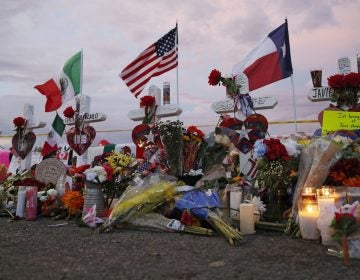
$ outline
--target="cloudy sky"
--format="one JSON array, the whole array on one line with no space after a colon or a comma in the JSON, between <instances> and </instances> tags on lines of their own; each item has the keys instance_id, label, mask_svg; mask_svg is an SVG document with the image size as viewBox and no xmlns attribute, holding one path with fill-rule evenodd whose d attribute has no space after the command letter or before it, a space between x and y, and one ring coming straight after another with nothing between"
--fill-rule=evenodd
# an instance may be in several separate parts
<instances>
[{"instance_id":1,"label":"cloudy sky","mask_svg":"<svg viewBox=\"0 0 360 280\"><path fill-rule=\"evenodd\" d=\"M35 105L35 117L48 123L47 127L35 131L40 134L48 132L55 114L44 112L45 98L33 87L57 75L68 58L82 49L84 54L83 69L83 93L91 97L91 111L106 113L108 121L92 124L99 132L95 141L105 138L118 143L130 141L131 130L138 124L127 117L128 112L139 107L139 101L132 95L118 75L124 67L146 48L174 27L177 21L179 30L179 99L183 112L180 117L185 126L192 125L207 126L204 130L212 129L217 123L218 115L210 109L211 103L225 98L224 87L212 87L207 84L210 71L215 68L226 74L231 72L233 65L239 62L269 33L288 19L292 61L294 70L293 79L297 120L315 120L320 111L328 106L329 102L311 103L306 96L312 87L309 70L314 67L322 67L324 85L327 77L338 72L337 59L346 56L351 59L353 71L357 71L356 57L360 52L359 21L360 0L300 0L258 1L220 0L216 1L200 0L155 0L111 1L89 0L66 1L2 0L0 12L0 116L1 144L6 145L11 138L6 136L12 135L12 118L22 115L25 102ZM288 78L250 93L255 97L274 95L279 103L273 110L258 111L270 121L294 121L292 81ZM176 103L176 71L173 70L149 82L162 88L163 81L170 81L172 103ZM295 133L295 125L274 125L268 131L273 135ZM320 126L315 124L298 125L298 131L311 133ZM142 95L148 91L147 86ZM104 132L112 130L117 132Z\"/></svg>"}]
</instances>

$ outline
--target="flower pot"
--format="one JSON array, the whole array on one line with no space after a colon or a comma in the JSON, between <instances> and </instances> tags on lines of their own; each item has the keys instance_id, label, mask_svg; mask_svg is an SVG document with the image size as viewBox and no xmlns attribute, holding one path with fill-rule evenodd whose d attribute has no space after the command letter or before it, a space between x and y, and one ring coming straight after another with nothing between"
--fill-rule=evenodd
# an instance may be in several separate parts
<instances>
[{"instance_id":1,"label":"flower pot","mask_svg":"<svg viewBox=\"0 0 360 280\"><path fill-rule=\"evenodd\" d=\"M83 212L83 216L87 213L90 208L95 204L96 206L96 216L99 216L100 213L103 212L104 208L104 197L102 189L102 184L88 181L86 181L85 184L86 188L85 189L84 201Z\"/></svg>"}]
</instances>

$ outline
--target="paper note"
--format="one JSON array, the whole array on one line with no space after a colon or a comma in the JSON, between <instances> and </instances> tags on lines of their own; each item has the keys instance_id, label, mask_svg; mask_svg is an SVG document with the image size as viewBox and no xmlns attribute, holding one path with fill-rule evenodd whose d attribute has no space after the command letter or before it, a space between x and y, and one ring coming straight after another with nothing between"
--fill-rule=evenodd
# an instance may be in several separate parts
<instances>
[{"instance_id":1,"label":"paper note","mask_svg":"<svg viewBox=\"0 0 360 280\"><path fill-rule=\"evenodd\" d=\"M323 116L322 136L339 130L359 130L360 128L360 112L337 111L324 111Z\"/></svg>"}]
</instances>

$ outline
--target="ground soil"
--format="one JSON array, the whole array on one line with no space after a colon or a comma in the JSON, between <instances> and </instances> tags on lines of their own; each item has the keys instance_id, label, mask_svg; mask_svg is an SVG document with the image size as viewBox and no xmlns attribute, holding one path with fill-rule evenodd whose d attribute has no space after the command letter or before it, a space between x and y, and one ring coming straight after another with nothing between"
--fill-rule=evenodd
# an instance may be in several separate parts
<instances>
[{"instance_id":1,"label":"ground soil","mask_svg":"<svg viewBox=\"0 0 360 280\"><path fill-rule=\"evenodd\" d=\"M96 234L94 230L76 225L72 220L53 221L44 217L32 222L23 220L11 222L6 218L0 218L0 279L124 279L345 279L360 279L360 260L352 259L350 267L343 266L341 259L327 254L327 248L316 241L307 241L300 239L293 239L280 232L270 231L262 231L255 234L246 236L243 243L233 248L222 236L208 237L185 234L137 230L116 230L110 233Z\"/></svg>"}]
</instances>

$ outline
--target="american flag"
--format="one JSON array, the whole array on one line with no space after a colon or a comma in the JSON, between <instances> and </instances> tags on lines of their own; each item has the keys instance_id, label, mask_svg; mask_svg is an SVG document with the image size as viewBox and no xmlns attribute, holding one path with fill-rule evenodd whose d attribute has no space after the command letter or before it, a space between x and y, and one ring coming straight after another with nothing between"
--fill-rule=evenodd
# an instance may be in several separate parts
<instances>
[{"instance_id":1,"label":"american flag","mask_svg":"<svg viewBox=\"0 0 360 280\"><path fill-rule=\"evenodd\" d=\"M174 68L178 65L177 44L177 26L171 30L156 42L143 51L137 58L122 70L120 76L124 81L136 98L141 93L149 80L153 77L158 76Z\"/></svg>"}]
</instances>

